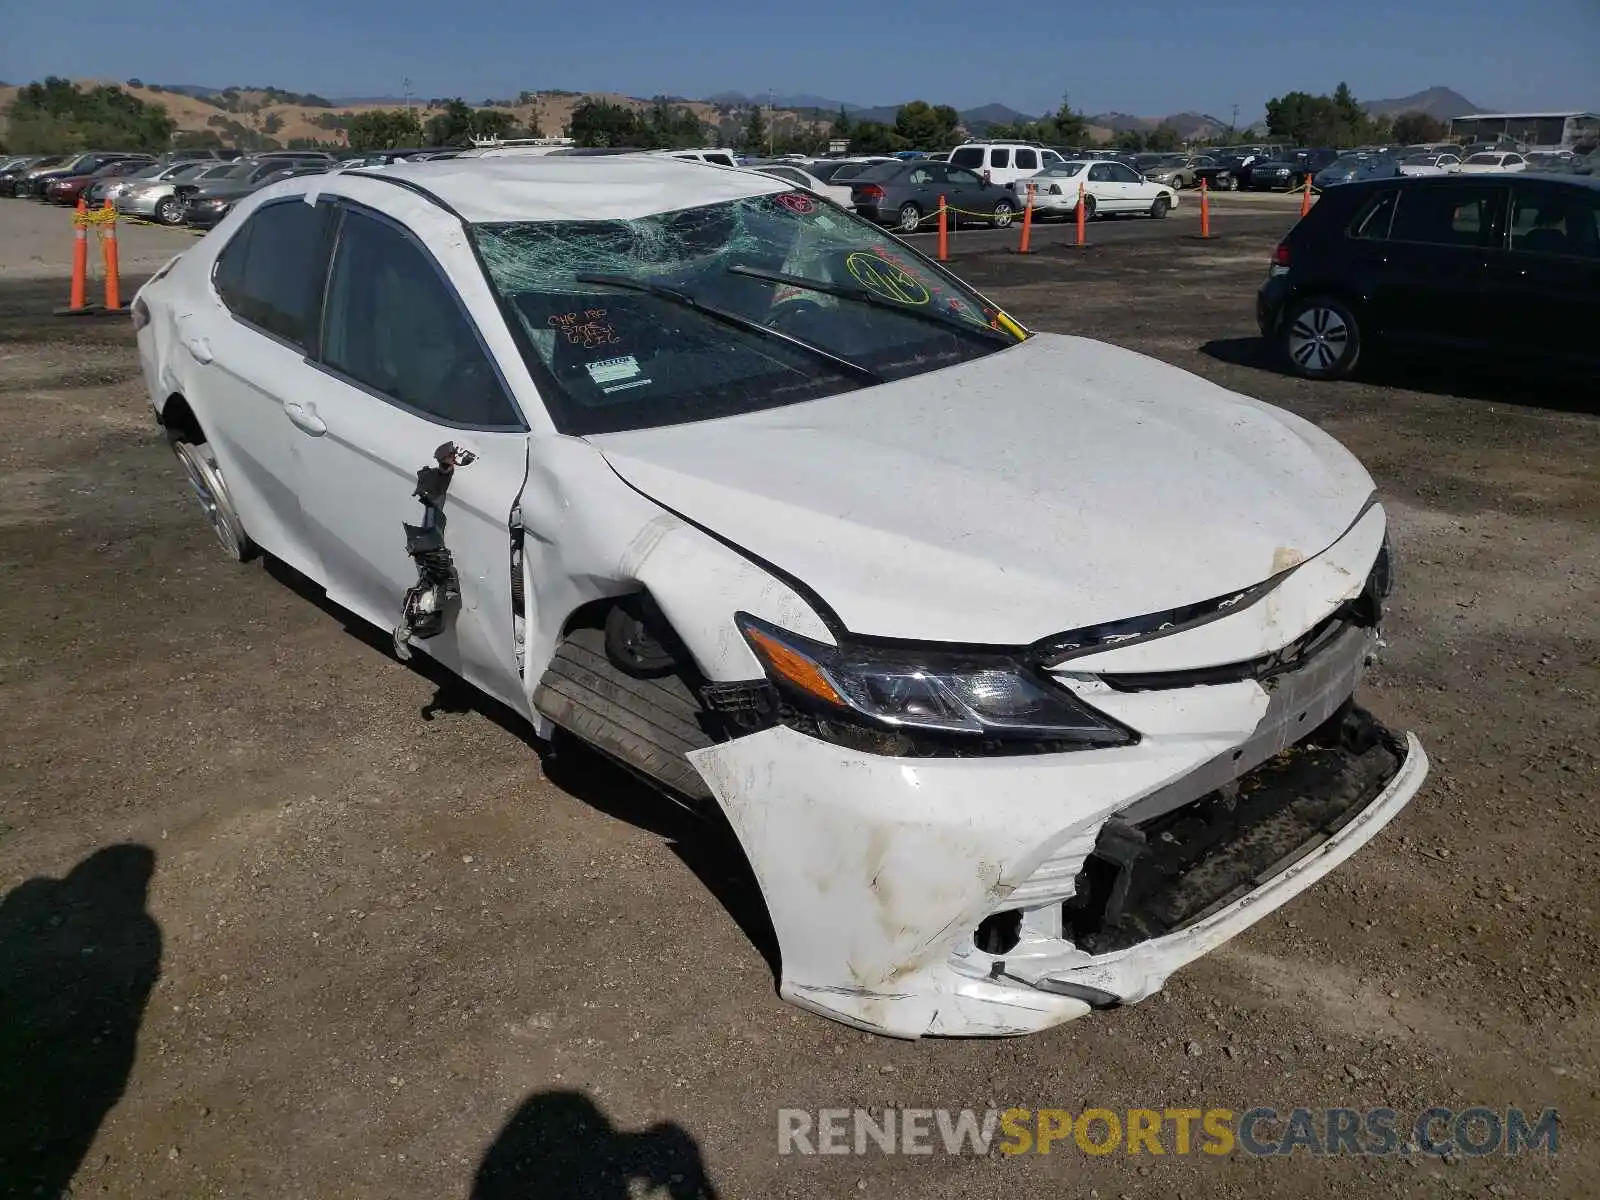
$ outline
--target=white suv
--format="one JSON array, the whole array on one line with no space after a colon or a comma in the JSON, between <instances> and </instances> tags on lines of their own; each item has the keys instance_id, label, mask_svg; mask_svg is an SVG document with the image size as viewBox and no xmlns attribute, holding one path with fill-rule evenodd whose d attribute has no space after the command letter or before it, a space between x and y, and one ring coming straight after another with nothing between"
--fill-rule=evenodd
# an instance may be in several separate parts
<instances>
[{"instance_id":1,"label":"white suv","mask_svg":"<svg viewBox=\"0 0 1600 1200\"><path fill-rule=\"evenodd\" d=\"M1017 181L1031 177L1041 170L1065 161L1059 153L1033 143L1017 142L968 142L951 151L948 162L975 171L990 182L1013 188Z\"/></svg>"}]
</instances>

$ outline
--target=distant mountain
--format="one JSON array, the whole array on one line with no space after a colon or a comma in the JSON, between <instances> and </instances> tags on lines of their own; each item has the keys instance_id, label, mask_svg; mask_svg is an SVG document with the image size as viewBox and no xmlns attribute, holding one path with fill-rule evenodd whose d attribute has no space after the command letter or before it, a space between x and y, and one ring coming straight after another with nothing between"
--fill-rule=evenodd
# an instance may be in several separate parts
<instances>
[{"instance_id":1,"label":"distant mountain","mask_svg":"<svg viewBox=\"0 0 1600 1200\"><path fill-rule=\"evenodd\" d=\"M1089 124L1112 130L1117 133L1154 128L1158 122L1142 117L1120 112L1108 112L1087 117Z\"/></svg>"},{"instance_id":2,"label":"distant mountain","mask_svg":"<svg viewBox=\"0 0 1600 1200\"><path fill-rule=\"evenodd\" d=\"M1120 133L1135 131L1146 132L1164 125L1170 126L1185 139L1208 136L1226 129L1226 123L1211 115L1190 111L1158 117L1143 117L1120 112L1111 112L1094 115L1088 118L1089 124Z\"/></svg>"},{"instance_id":3,"label":"distant mountain","mask_svg":"<svg viewBox=\"0 0 1600 1200\"><path fill-rule=\"evenodd\" d=\"M1435 86L1402 98L1365 101L1362 106L1369 115L1393 117L1405 112L1421 112L1442 121L1489 111L1478 106L1451 89L1441 86Z\"/></svg>"},{"instance_id":4,"label":"distant mountain","mask_svg":"<svg viewBox=\"0 0 1600 1200\"><path fill-rule=\"evenodd\" d=\"M972 134L980 134L995 124L1011 124L1031 122L1035 117L998 103L992 103L978 107L962 111L961 116L962 125Z\"/></svg>"}]
</instances>

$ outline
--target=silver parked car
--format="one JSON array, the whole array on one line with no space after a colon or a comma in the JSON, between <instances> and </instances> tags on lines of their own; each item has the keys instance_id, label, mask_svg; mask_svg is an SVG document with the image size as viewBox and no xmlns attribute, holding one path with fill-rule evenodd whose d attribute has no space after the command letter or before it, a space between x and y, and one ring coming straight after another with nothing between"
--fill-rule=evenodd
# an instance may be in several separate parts
<instances>
[{"instance_id":1,"label":"silver parked car","mask_svg":"<svg viewBox=\"0 0 1600 1200\"><path fill-rule=\"evenodd\" d=\"M183 161L165 164L151 164L130 175L94 181L84 190L83 197L90 207L98 207L108 198L121 209L123 197L131 190L152 183L167 181L175 182L194 177L204 172L227 164L211 159L198 161Z\"/></svg>"},{"instance_id":2,"label":"silver parked car","mask_svg":"<svg viewBox=\"0 0 1600 1200\"><path fill-rule=\"evenodd\" d=\"M262 162L257 158L241 158L233 163L206 163L198 170L179 179L177 172L163 179L146 179L136 182L121 195L112 198L119 212L161 221L164 226L180 226L184 220L184 203L181 192L204 182L234 181L241 182L281 170L285 162Z\"/></svg>"}]
</instances>

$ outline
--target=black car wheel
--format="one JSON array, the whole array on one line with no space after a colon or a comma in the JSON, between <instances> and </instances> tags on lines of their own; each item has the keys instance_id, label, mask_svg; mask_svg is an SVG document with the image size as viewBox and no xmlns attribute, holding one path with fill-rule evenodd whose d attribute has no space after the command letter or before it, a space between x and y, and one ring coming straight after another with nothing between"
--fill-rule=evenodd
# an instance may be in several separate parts
<instances>
[{"instance_id":1,"label":"black car wheel","mask_svg":"<svg viewBox=\"0 0 1600 1200\"><path fill-rule=\"evenodd\" d=\"M1096 216L1096 202L1094 197L1090 195L1085 195L1081 201L1083 207L1085 220L1090 221L1094 220Z\"/></svg>"},{"instance_id":2,"label":"black car wheel","mask_svg":"<svg viewBox=\"0 0 1600 1200\"><path fill-rule=\"evenodd\" d=\"M919 228L922 218L921 211L915 203L907 203L901 207L898 213L898 228L904 233L913 233Z\"/></svg>"},{"instance_id":3,"label":"black car wheel","mask_svg":"<svg viewBox=\"0 0 1600 1200\"><path fill-rule=\"evenodd\" d=\"M1007 228L1012 222L1015 206L1010 200L1002 199L995 204L992 219L992 223L995 228Z\"/></svg>"},{"instance_id":4,"label":"black car wheel","mask_svg":"<svg viewBox=\"0 0 1600 1200\"><path fill-rule=\"evenodd\" d=\"M1357 318L1349 306L1334 297L1318 296L1299 301L1290 308L1280 328L1280 348L1291 371L1304 377L1314 379L1333 379L1348 375L1355 367L1361 352L1361 339Z\"/></svg>"},{"instance_id":5,"label":"black car wheel","mask_svg":"<svg viewBox=\"0 0 1600 1200\"><path fill-rule=\"evenodd\" d=\"M1149 214L1153 219L1165 219L1172 205L1166 193L1158 196L1152 205Z\"/></svg>"},{"instance_id":6,"label":"black car wheel","mask_svg":"<svg viewBox=\"0 0 1600 1200\"><path fill-rule=\"evenodd\" d=\"M154 211L154 215L157 221L164 225L175 226L182 223L183 219L184 205L176 196L167 196L158 202Z\"/></svg>"}]
</instances>

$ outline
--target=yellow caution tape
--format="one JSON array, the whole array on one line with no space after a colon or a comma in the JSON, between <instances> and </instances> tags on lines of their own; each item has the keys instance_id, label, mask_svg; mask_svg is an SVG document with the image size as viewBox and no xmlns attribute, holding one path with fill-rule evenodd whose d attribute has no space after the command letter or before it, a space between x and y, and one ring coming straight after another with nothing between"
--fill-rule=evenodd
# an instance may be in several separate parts
<instances>
[{"instance_id":1,"label":"yellow caution tape","mask_svg":"<svg viewBox=\"0 0 1600 1200\"><path fill-rule=\"evenodd\" d=\"M113 208L102 208L98 209L73 210L73 223L75 227L84 227L114 224L118 218L117 211Z\"/></svg>"}]
</instances>

